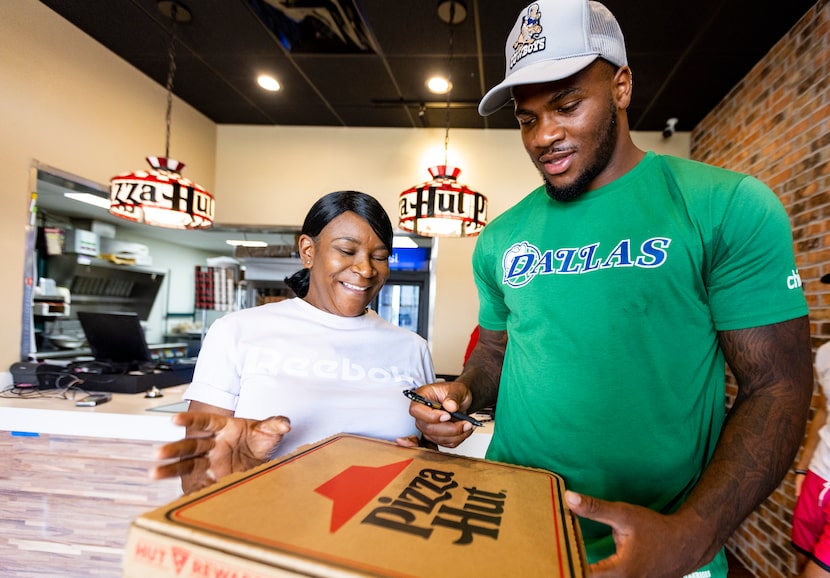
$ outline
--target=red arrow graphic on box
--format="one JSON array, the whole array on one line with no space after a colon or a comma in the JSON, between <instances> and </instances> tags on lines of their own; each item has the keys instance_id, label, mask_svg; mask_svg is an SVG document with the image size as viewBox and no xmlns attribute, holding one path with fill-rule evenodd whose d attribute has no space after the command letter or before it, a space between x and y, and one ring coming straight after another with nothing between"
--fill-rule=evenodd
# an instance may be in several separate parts
<instances>
[{"instance_id":1,"label":"red arrow graphic on box","mask_svg":"<svg viewBox=\"0 0 830 578\"><path fill-rule=\"evenodd\" d=\"M333 501L330 529L331 534L335 532L375 497L414 460L409 459L379 467L361 466L350 466L339 474L314 490Z\"/></svg>"}]
</instances>

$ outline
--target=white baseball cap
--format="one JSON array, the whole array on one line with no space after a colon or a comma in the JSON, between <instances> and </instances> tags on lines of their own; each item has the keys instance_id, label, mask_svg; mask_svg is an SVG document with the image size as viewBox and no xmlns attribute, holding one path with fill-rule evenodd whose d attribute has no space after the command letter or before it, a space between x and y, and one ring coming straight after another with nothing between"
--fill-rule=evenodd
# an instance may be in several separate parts
<instances>
[{"instance_id":1,"label":"white baseball cap","mask_svg":"<svg viewBox=\"0 0 830 578\"><path fill-rule=\"evenodd\" d=\"M600 2L584 0L537 0L521 11L508 37L505 48L506 70L504 80L487 92L480 102L478 110L481 115L486 116L496 112L512 98L512 87L519 85L545 83L566 78L582 70L598 58L602 58L618 66L628 65L624 40L620 27L612 13Z\"/></svg>"}]
</instances>

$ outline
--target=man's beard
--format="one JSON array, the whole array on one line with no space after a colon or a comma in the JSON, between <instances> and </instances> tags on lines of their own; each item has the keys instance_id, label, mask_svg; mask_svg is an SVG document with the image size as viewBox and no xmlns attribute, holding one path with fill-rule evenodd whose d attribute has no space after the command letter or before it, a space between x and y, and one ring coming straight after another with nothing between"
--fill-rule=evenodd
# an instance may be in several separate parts
<instances>
[{"instance_id":1,"label":"man's beard","mask_svg":"<svg viewBox=\"0 0 830 578\"><path fill-rule=\"evenodd\" d=\"M610 101L609 119L604 130L598 130L596 134L597 140L596 154L593 164L580 174L572 184L559 187L552 185L542 172L542 174L547 193L550 198L557 201L565 202L573 200L585 193L589 184L606 168L614 152L618 133L616 107L613 101Z\"/></svg>"}]
</instances>

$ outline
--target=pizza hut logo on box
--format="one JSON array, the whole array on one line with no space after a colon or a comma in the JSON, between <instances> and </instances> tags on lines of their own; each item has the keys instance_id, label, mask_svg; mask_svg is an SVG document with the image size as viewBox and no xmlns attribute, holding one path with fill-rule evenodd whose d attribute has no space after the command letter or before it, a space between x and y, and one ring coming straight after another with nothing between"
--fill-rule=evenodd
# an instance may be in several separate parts
<instances>
[{"instance_id":1,"label":"pizza hut logo on box","mask_svg":"<svg viewBox=\"0 0 830 578\"><path fill-rule=\"evenodd\" d=\"M497 539L507 492L486 491L475 487L460 487L454 472L428 468L422 469L397 496L378 495L413 462L409 459L380 467L352 466L314 490L333 501L330 531L335 532L374 499L377 506L359 522L426 539L430 538L436 526L458 531L456 544L470 544L477 535Z\"/></svg>"}]
</instances>

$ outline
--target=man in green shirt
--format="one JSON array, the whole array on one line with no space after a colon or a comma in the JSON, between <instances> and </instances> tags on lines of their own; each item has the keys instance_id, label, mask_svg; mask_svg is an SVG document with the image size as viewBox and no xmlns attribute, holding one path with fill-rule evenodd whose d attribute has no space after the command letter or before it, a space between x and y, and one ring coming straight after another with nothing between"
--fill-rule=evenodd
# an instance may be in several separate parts
<instances>
[{"instance_id":1,"label":"man in green shirt","mask_svg":"<svg viewBox=\"0 0 830 578\"><path fill-rule=\"evenodd\" d=\"M566 478L568 504L580 518L592 575L637 576L726 576L727 567L722 546L746 516L776 488L790 466L802 439L812 391L811 347L807 308L795 262L789 218L773 191L754 178L699 163L640 150L631 141L626 111L632 95L632 73L628 66L623 37L615 18L602 4L582 0L538 0L522 11L506 42L506 79L487 93L478 108L486 116L512 100L524 146L543 177L544 184L486 226L476 244L472 264L480 300L478 343L458 381L424 386L418 391L450 410L470 411L496 404L495 430L486 458L554 471ZM471 425L420 405L410 408L426 438L451 448L470 436ZM725 414L725 363L738 381L739 392L728 418Z\"/></svg>"}]
</instances>

